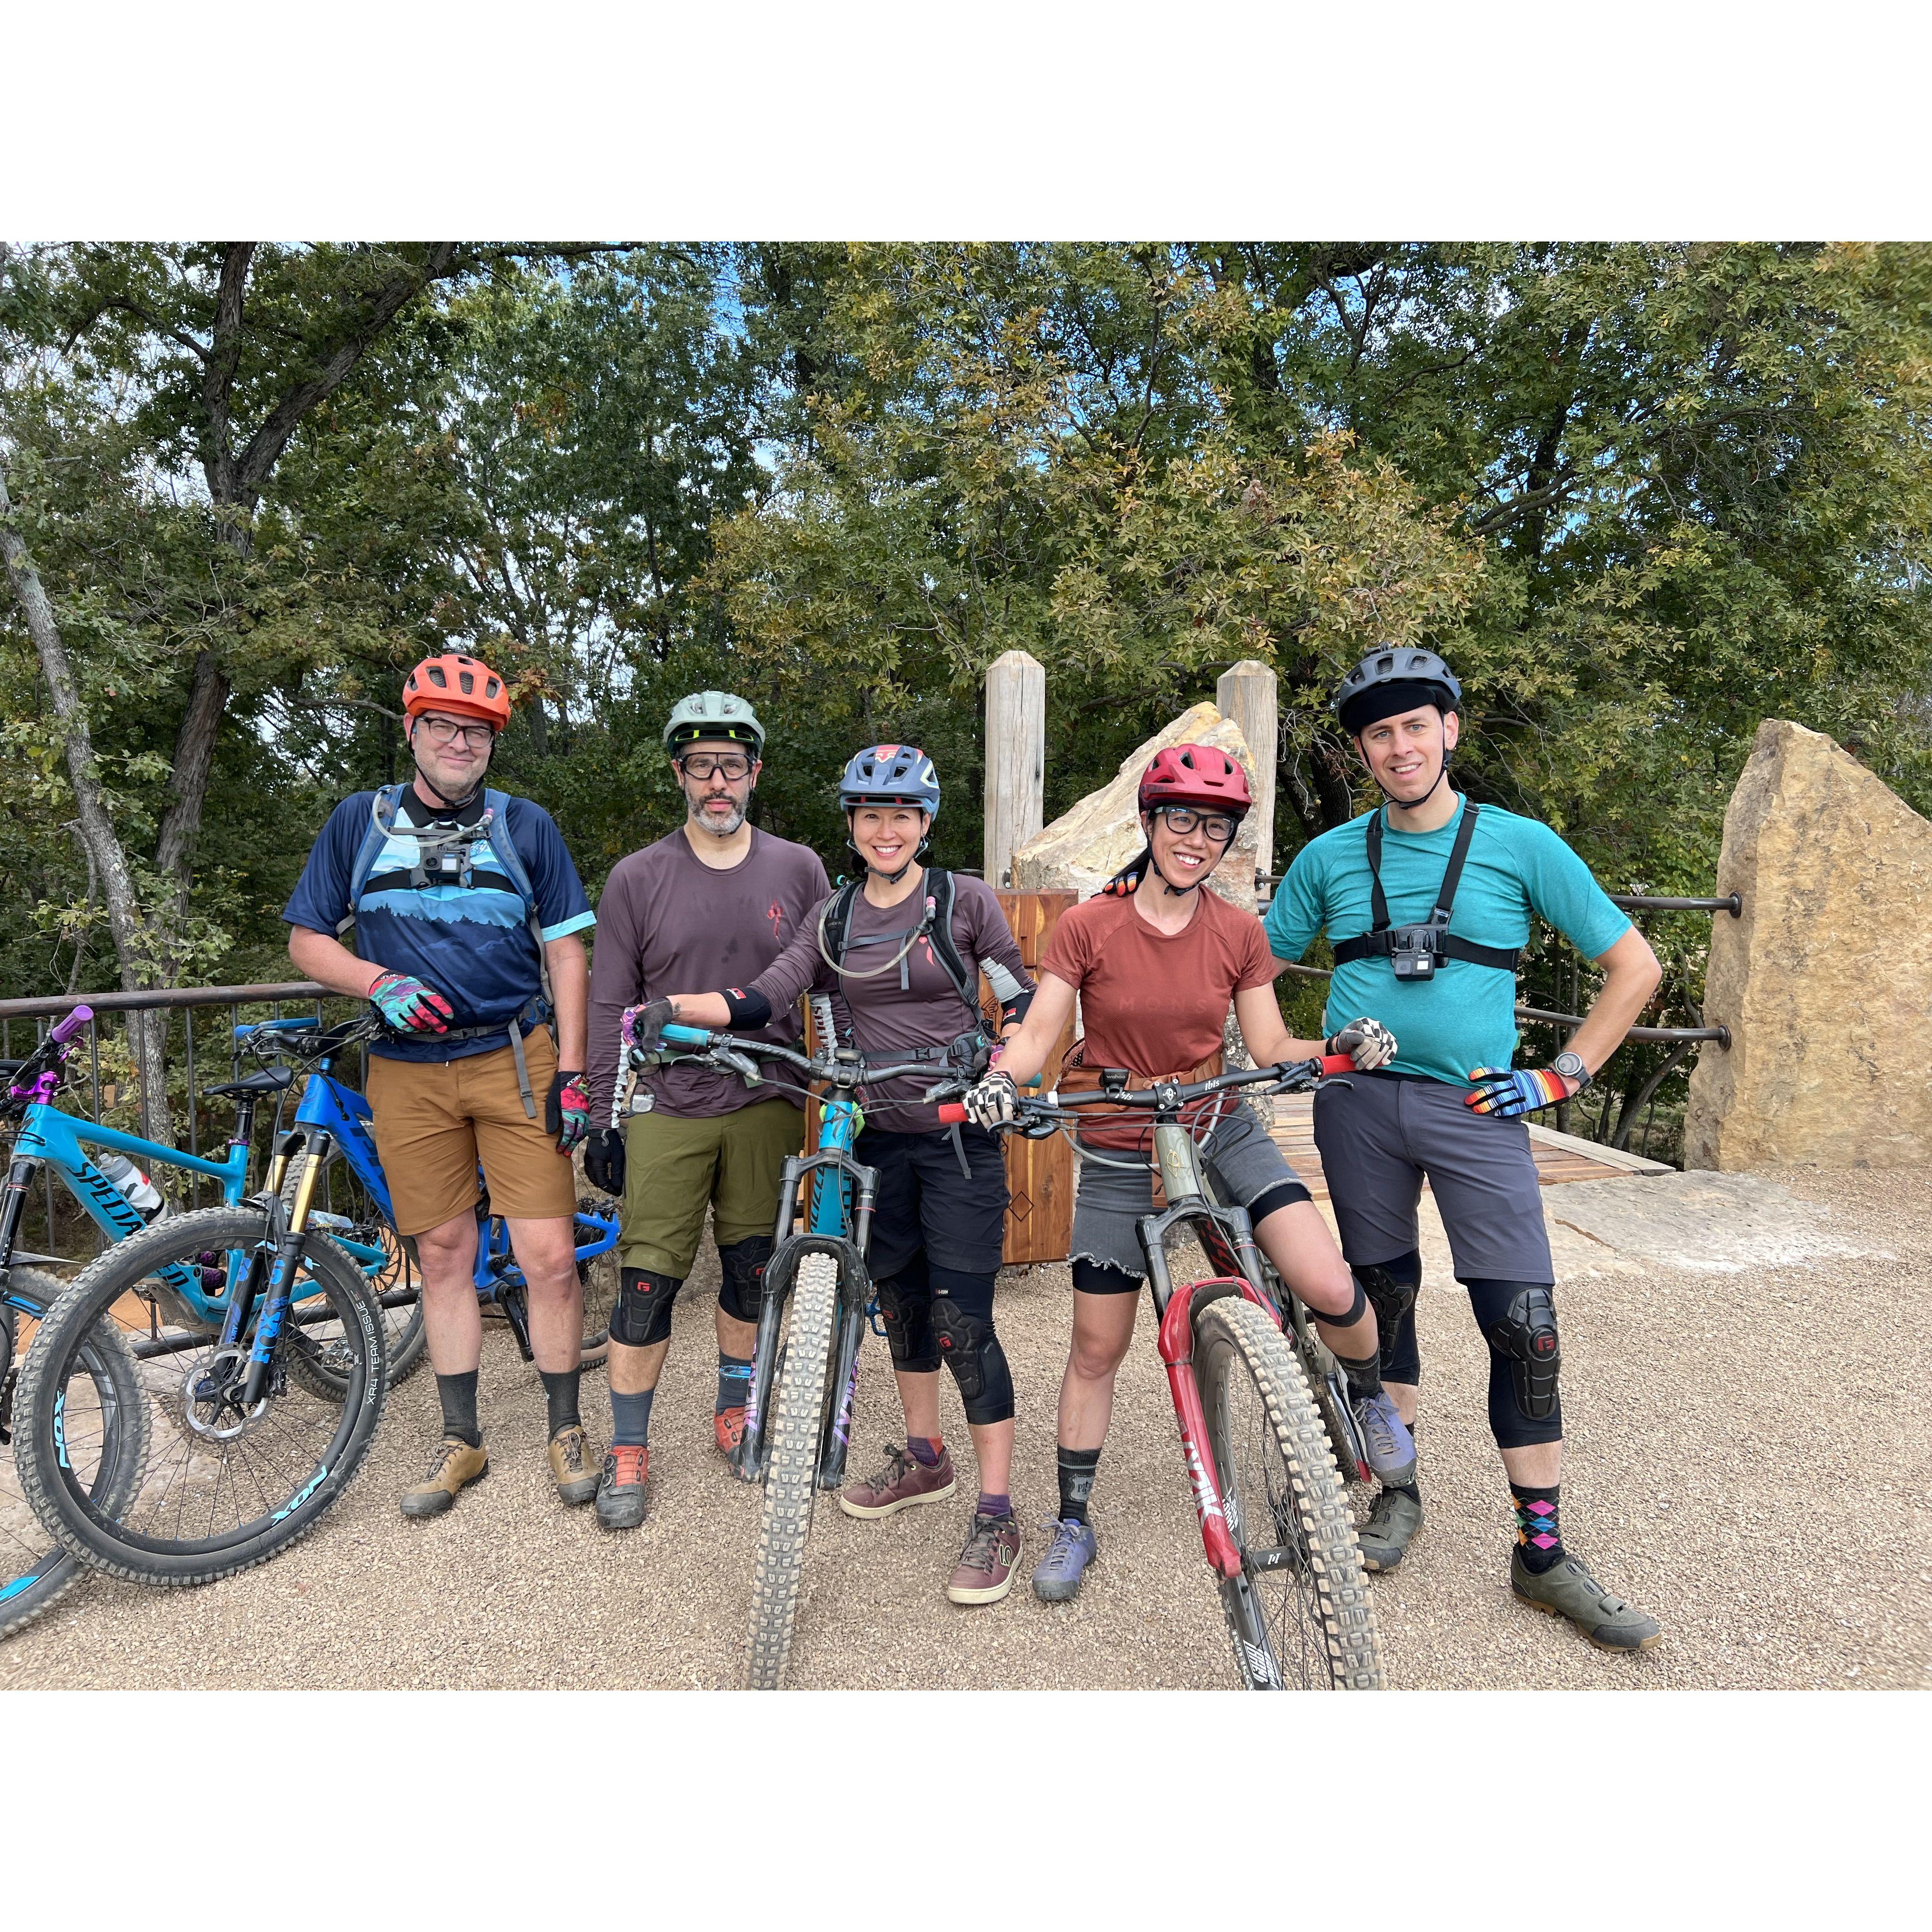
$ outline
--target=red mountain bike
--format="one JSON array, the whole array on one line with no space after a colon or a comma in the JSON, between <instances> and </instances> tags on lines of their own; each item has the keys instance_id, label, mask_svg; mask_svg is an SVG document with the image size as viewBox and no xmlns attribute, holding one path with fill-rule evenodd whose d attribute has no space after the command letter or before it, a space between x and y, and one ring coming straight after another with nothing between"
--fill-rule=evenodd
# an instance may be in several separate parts
<instances>
[{"instance_id":1,"label":"red mountain bike","mask_svg":"<svg viewBox=\"0 0 1932 1932\"><path fill-rule=\"evenodd\" d=\"M1065 1130L1078 1107L1096 1104L1143 1110L1152 1117L1154 1160L1168 1204L1137 1223L1158 1324L1156 1345L1168 1377L1208 1563L1215 1574L1238 1668L1250 1689L1377 1689L1382 1681L1374 1614L1330 1431L1296 1342L1306 1322L1256 1243L1246 1211L1215 1199L1193 1134L1179 1118L1190 1102L1248 1088L1268 1094L1310 1090L1353 1064L1340 1057L1225 1074L1207 1081L1129 1092L1126 1071L1106 1070L1098 1092L1019 1101L1015 1129L1037 1138ZM1177 1233L1194 1237L1214 1274L1177 1286L1168 1269L1168 1240ZM945 1106L941 1120L965 1118L964 1107Z\"/></svg>"}]
</instances>

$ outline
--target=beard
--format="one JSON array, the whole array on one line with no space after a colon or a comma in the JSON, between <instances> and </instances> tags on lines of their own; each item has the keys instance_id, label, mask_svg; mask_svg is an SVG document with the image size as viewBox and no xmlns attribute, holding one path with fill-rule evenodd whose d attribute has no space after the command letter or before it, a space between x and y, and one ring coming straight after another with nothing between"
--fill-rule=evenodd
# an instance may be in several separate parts
<instances>
[{"instance_id":1,"label":"beard","mask_svg":"<svg viewBox=\"0 0 1932 1932\"><path fill-rule=\"evenodd\" d=\"M733 800L718 801L707 798L703 801L688 802L689 820L700 830L722 838L732 836L746 821L747 805ZM728 820L722 822L706 814L704 807L715 802L729 802L732 808Z\"/></svg>"}]
</instances>

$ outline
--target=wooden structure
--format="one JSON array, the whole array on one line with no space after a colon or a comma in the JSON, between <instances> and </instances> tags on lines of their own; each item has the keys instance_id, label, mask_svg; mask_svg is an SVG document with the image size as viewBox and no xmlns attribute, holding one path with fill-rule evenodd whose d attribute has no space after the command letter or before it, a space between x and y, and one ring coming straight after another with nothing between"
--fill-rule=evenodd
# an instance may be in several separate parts
<instances>
[{"instance_id":1,"label":"wooden structure","mask_svg":"<svg viewBox=\"0 0 1932 1932\"><path fill-rule=\"evenodd\" d=\"M1044 726L1044 668L1029 654L1016 649L1002 654L987 670L985 704L985 806L982 877L995 890L1009 886L1012 854L1040 831L1043 823Z\"/></svg>"},{"instance_id":2,"label":"wooden structure","mask_svg":"<svg viewBox=\"0 0 1932 1932\"><path fill-rule=\"evenodd\" d=\"M1002 1262L1008 1266L1064 1261L1070 1252L1074 1187L1072 1152L1063 1136L1036 1141L1010 1136L1005 1154L1010 1196ZM998 895L1003 913L1016 937L1024 964L1036 975L1054 923L1077 902L1073 892L1015 892L1002 891ZM1043 1068L1040 1091L1050 1090L1056 1084L1063 1057L1073 1043L1073 1029L1070 1021ZM982 991L982 996L991 1006L990 992Z\"/></svg>"},{"instance_id":3,"label":"wooden structure","mask_svg":"<svg viewBox=\"0 0 1932 1932\"><path fill-rule=\"evenodd\" d=\"M1664 1174L1675 1172L1664 1164L1532 1124L1527 1127L1540 1184L1544 1186L1630 1175ZM1304 1094L1276 1096L1273 1137L1296 1173L1318 1202L1329 1198L1320 1156L1312 1134L1313 1096Z\"/></svg>"},{"instance_id":4,"label":"wooden structure","mask_svg":"<svg viewBox=\"0 0 1932 1932\"><path fill-rule=\"evenodd\" d=\"M1256 778L1256 794L1252 815L1256 827L1256 872L1273 877L1274 867L1273 843L1279 728L1276 674L1269 665L1251 658L1234 664L1216 682L1216 707L1238 725L1252 755Z\"/></svg>"}]
</instances>

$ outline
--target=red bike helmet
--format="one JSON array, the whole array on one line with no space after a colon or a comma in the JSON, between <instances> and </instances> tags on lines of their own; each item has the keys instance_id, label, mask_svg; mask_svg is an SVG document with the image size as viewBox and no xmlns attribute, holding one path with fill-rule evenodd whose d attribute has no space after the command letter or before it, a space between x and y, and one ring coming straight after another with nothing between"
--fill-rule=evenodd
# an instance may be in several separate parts
<instances>
[{"instance_id":1,"label":"red bike helmet","mask_svg":"<svg viewBox=\"0 0 1932 1932\"><path fill-rule=\"evenodd\" d=\"M1250 808L1252 802L1244 769L1222 752L1198 744L1183 744L1160 750L1144 773L1138 788L1138 808L1144 812L1165 805L1187 805L1239 818Z\"/></svg>"},{"instance_id":2,"label":"red bike helmet","mask_svg":"<svg viewBox=\"0 0 1932 1932\"><path fill-rule=\"evenodd\" d=\"M405 716L413 718L428 712L482 719L500 732L509 722L511 700L502 680L478 658L460 653L448 653L424 658L409 675L404 688Z\"/></svg>"}]
</instances>

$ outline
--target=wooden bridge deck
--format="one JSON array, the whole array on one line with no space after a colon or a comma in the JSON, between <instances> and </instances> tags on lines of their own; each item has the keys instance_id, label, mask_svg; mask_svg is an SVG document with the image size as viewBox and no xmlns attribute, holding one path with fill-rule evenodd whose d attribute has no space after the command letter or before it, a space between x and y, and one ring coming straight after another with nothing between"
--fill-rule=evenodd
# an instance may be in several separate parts
<instances>
[{"instance_id":1,"label":"wooden bridge deck","mask_svg":"<svg viewBox=\"0 0 1932 1932\"><path fill-rule=\"evenodd\" d=\"M1654 1174L1674 1172L1665 1165L1532 1124L1528 1129L1540 1182L1544 1186L1638 1174ZM1312 1135L1312 1096L1304 1094L1276 1097L1274 1138L1296 1172L1318 1202L1328 1199L1328 1192L1320 1158Z\"/></svg>"}]
</instances>

